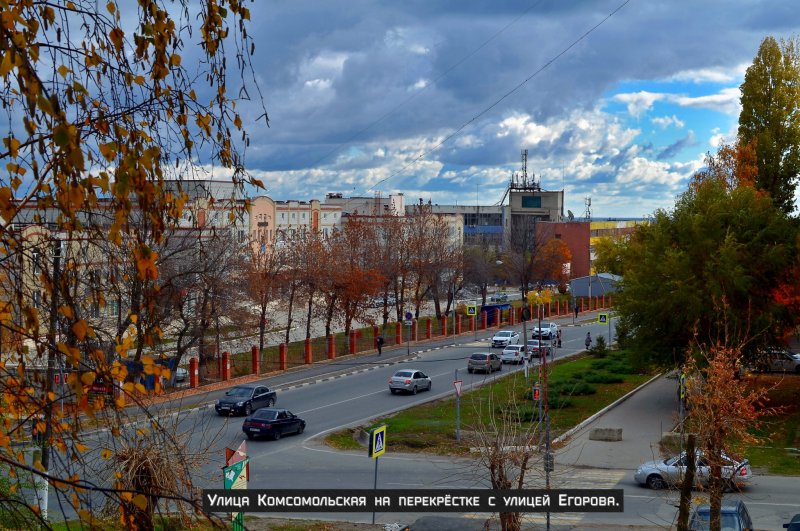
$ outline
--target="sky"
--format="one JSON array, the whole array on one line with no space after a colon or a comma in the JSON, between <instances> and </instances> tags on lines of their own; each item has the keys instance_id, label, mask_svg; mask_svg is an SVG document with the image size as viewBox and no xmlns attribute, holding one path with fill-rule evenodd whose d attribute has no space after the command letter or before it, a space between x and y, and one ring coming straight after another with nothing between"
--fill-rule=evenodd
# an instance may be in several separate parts
<instances>
[{"instance_id":1,"label":"sky","mask_svg":"<svg viewBox=\"0 0 800 531\"><path fill-rule=\"evenodd\" d=\"M527 149L527 173L546 190L565 190L565 210L584 218L590 200L592 218L640 218L671 207L707 154L735 137L739 111L740 84L764 37L795 37L800 27L800 10L785 0L570 0L486 0L380 2L364 0L254 2L248 33L255 38L254 70L271 122L244 122L252 139L246 151L246 169L265 184L269 196L278 200L322 200L328 191L356 197L405 193L407 205L422 199L438 204L498 204L514 172L521 172L521 151Z\"/></svg>"}]
</instances>

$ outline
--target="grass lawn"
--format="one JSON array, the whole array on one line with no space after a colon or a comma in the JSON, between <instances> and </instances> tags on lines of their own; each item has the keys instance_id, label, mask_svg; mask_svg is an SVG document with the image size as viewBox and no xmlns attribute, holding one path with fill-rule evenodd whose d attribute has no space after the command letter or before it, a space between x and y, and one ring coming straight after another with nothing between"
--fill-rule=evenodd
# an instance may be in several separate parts
<instances>
[{"instance_id":1,"label":"grass lawn","mask_svg":"<svg viewBox=\"0 0 800 531\"><path fill-rule=\"evenodd\" d=\"M600 359L585 355L557 361L549 366L548 388L549 392L551 436L556 437L652 377L652 371L637 371L632 366L627 352L619 351ZM463 437L459 444L455 439L455 396L408 409L364 427L368 430L383 423L387 424L392 450L412 452L424 451L442 455L469 454L469 437ZM516 371L487 386L464 393L461 398L461 432L484 430L505 415L513 418L519 431L533 430L538 423L538 404L531 399L531 387L536 378L537 370L532 370L526 380L522 371ZM343 430L327 436L326 443L339 449L357 449L362 448L352 438L354 430Z\"/></svg>"},{"instance_id":2,"label":"grass lawn","mask_svg":"<svg viewBox=\"0 0 800 531\"><path fill-rule=\"evenodd\" d=\"M751 385L768 386L773 387L769 393L770 402L766 406L782 408L779 415L764 418L762 426L755 433L768 439L762 446L748 448L747 455L752 467L764 470L771 474L782 475L800 475L800 378L792 375L768 374L757 374L750 379Z\"/></svg>"}]
</instances>

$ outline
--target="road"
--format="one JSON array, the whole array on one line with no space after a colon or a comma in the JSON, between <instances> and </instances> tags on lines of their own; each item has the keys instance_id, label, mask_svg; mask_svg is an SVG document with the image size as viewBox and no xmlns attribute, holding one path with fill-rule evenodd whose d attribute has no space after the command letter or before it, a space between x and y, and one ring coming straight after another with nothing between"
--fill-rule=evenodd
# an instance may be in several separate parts
<instances>
[{"instance_id":1,"label":"road","mask_svg":"<svg viewBox=\"0 0 800 531\"><path fill-rule=\"evenodd\" d=\"M313 381L300 386L290 385L290 375L267 379L265 383L279 388L278 406L286 407L307 420L308 426L304 435L285 437L278 441L248 441L252 488L372 488L374 463L365 453L335 452L318 443L326 433L348 426L355 426L416 404L454 394L453 381L457 369L466 389L512 372L522 377L521 368L505 365L502 371L493 375L468 374L465 369L467 355L477 350L486 350L491 331L475 335L430 344L407 360L402 349L385 353L383 358L371 356L355 365L327 367L328 371L349 373L333 377L320 372ZM553 515L553 521L568 524L598 521L625 524L649 522L666 525L675 517L674 494L648 491L633 484L632 470L576 468L559 464L553 478L554 487L599 488L625 488L626 513L585 516L581 514ZM378 488L486 487L485 474L469 459L453 459L392 455L389 433L389 453L380 459ZM219 418L212 409L195 408L171 418L177 438L209 459L195 479L200 486L219 488L225 447L236 448L244 439L241 429L242 418ZM746 494L754 516L760 522L770 522L768 529L780 529L779 507L788 512L797 497L796 478L776 478L767 484L759 485ZM386 380L400 367L418 367L433 378L433 390L415 395L390 395ZM581 352L587 329L595 337L609 333L606 325L584 322L582 326L563 328L563 348L556 353L559 358ZM367 522L372 514L358 513L316 514L320 518ZM420 515L382 514L377 519L384 522L410 522ZM95 449L114 443L107 433L97 433L89 443ZM108 477L101 460L97 460L94 477ZM214 393L203 396L204 403L214 397ZM470 515L478 519L487 515Z\"/></svg>"}]
</instances>

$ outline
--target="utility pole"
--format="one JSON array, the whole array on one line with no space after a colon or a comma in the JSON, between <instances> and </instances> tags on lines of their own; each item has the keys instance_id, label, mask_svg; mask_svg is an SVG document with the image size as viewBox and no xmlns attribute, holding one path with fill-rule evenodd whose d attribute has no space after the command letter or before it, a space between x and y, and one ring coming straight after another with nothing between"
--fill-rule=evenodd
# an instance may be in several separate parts
<instances>
[{"instance_id":1,"label":"utility pole","mask_svg":"<svg viewBox=\"0 0 800 531\"><path fill-rule=\"evenodd\" d=\"M544 438L545 448L544 459L544 463L546 483L545 488L550 490L550 474L553 470L554 459L551 454L550 441L549 407L548 398L548 380L547 353L542 347L541 338L541 334L539 334L540 367L542 375L542 397L544 412L545 431ZM543 304L539 300L538 313L539 330L541 331L541 324L543 309ZM546 512L546 529L550 531L550 511ZM540 402L540 421L541 419L541 408L542 406Z\"/></svg>"}]
</instances>

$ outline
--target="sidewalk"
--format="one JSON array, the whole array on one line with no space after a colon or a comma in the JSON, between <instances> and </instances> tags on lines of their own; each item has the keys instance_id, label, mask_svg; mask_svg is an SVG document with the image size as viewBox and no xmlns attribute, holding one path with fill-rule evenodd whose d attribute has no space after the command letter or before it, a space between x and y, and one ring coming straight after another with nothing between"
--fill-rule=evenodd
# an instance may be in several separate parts
<instances>
[{"instance_id":1,"label":"sidewalk","mask_svg":"<svg viewBox=\"0 0 800 531\"><path fill-rule=\"evenodd\" d=\"M566 439L566 446L556 453L556 462L565 466L634 470L642 463L659 457L659 442L663 432L671 431L677 422L678 401L677 392L677 380L669 375L661 375L635 391L625 400L583 425ZM613 442L589 440L590 433L596 428L611 428L622 429L622 440Z\"/></svg>"}]
</instances>

